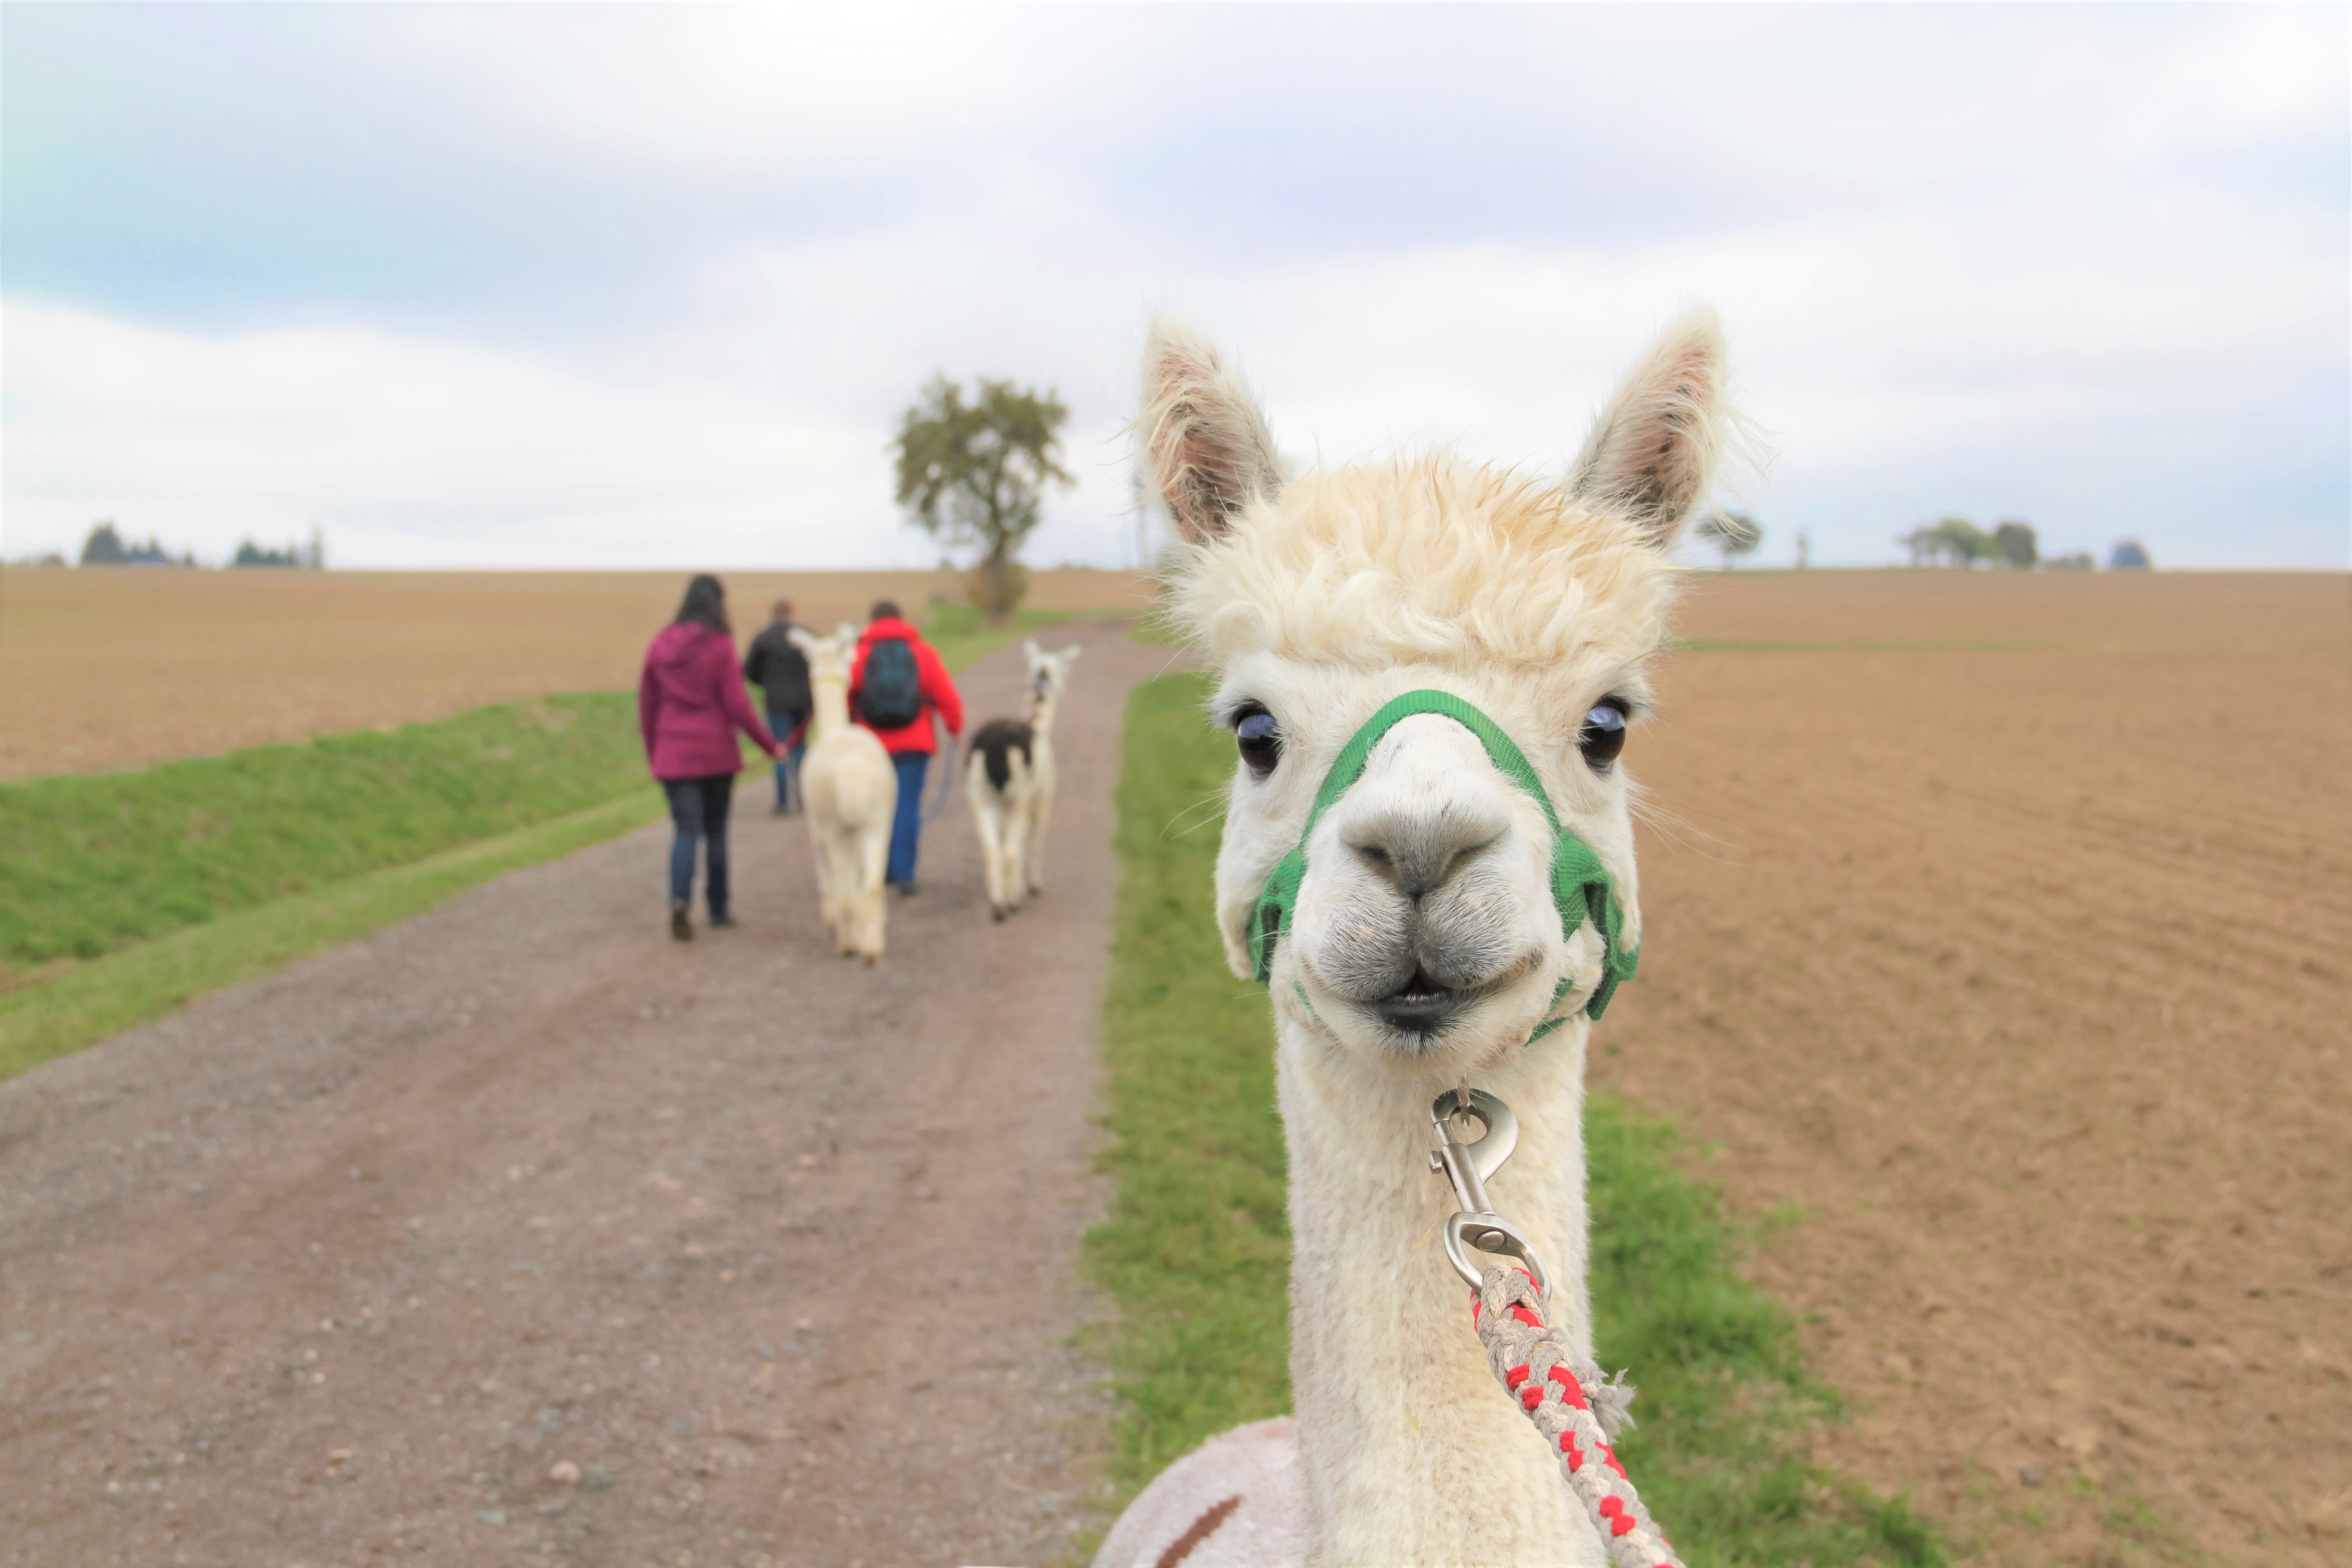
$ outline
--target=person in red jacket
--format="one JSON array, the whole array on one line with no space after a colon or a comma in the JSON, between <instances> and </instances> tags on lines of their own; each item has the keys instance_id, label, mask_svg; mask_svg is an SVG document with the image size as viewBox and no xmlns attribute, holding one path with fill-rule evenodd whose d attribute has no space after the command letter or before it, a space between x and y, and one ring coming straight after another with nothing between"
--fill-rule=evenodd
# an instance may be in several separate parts
<instances>
[{"instance_id":1,"label":"person in red jacket","mask_svg":"<svg viewBox=\"0 0 2352 1568\"><path fill-rule=\"evenodd\" d=\"M678 941L693 938L689 912L698 840L706 845L708 907L712 928L730 927L727 826L732 786L742 763L735 732L746 733L772 758L781 753L780 744L761 721L747 697L726 615L722 584L705 574L692 578L675 620L654 638L645 659L638 695L641 731L652 773L666 792L675 831L670 861L671 935Z\"/></svg>"},{"instance_id":2,"label":"person in red jacket","mask_svg":"<svg viewBox=\"0 0 2352 1568\"><path fill-rule=\"evenodd\" d=\"M898 793L886 879L903 895L913 895L920 820L920 800L935 742L932 720L935 712L952 736L961 736L964 717L960 695L937 652L902 616L894 602L876 602L853 658L848 696L853 717L877 735L897 768Z\"/></svg>"}]
</instances>

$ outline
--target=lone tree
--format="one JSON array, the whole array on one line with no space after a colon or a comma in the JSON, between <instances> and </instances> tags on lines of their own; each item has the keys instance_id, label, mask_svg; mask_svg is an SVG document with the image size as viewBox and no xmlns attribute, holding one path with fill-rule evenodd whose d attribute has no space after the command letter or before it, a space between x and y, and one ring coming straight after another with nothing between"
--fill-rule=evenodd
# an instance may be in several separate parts
<instances>
[{"instance_id":1,"label":"lone tree","mask_svg":"<svg viewBox=\"0 0 2352 1568\"><path fill-rule=\"evenodd\" d=\"M79 563L84 566L121 564L127 563L128 552L113 522L109 519L95 525L87 538L79 555Z\"/></svg>"},{"instance_id":2,"label":"lone tree","mask_svg":"<svg viewBox=\"0 0 2352 1568\"><path fill-rule=\"evenodd\" d=\"M2021 520L2005 520L1998 523L1991 535L1991 542L2000 558L2008 565L2015 569L2032 570L2038 560L2038 540L2034 530L2031 524Z\"/></svg>"},{"instance_id":3,"label":"lone tree","mask_svg":"<svg viewBox=\"0 0 2352 1568\"><path fill-rule=\"evenodd\" d=\"M1752 553L1761 545L1765 531L1748 514L1719 510L1708 513L1697 522L1695 531L1698 538L1710 543L1720 552L1725 570L1732 569L1736 558Z\"/></svg>"},{"instance_id":4,"label":"lone tree","mask_svg":"<svg viewBox=\"0 0 2352 1568\"><path fill-rule=\"evenodd\" d=\"M1977 561L2000 558L1994 537L1966 518L1948 516L1931 525L1922 525L1895 539L1910 552L1912 565L1918 566L1923 557L1928 560L1948 560L1951 564L1967 569Z\"/></svg>"},{"instance_id":5,"label":"lone tree","mask_svg":"<svg viewBox=\"0 0 2352 1568\"><path fill-rule=\"evenodd\" d=\"M1014 559L1024 541L1038 525L1041 495L1048 480L1073 487L1076 480L1058 465L1058 433L1069 412L1051 390L1042 395L1010 383L979 379L977 395L968 403L961 385L940 375L904 415L898 440L897 500L914 521L950 547L976 546L982 554L972 598L991 620L1000 620L1015 609L1025 587L1025 576Z\"/></svg>"}]
</instances>

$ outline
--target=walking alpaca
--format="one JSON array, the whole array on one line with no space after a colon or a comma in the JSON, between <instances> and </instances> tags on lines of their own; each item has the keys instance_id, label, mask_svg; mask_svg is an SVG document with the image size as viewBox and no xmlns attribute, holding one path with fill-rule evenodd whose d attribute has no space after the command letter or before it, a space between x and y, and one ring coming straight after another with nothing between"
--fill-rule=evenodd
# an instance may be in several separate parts
<instances>
[{"instance_id":1,"label":"walking alpaca","mask_svg":"<svg viewBox=\"0 0 2352 1568\"><path fill-rule=\"evenodd\" d=\"M978 731L968 767L967 791L981 844L992 919L1001 921L1043 888L1044 845L1056 783L1050 732L1069 671L1082 649L1076 646L1047 655L1030 638L1024 643L1029 668L1030 712L1026 721L994 720Z\"/></svg>"},{"instance_id":2,"label":"walking alpaca","mask_svg":"<svg viewBox=\"0 0 2352 1568\"><path fill-rule=\"evenodd\" d=\"M1711 313L1696 310L1673 326L1606 409L1561 486L1436 456L1284 479L1264 416L1207 342L1163 323L1149 342L1141 430L1150 468L1185 541L1170 582L1171 611L1221 672L1213 713L1239 743L1216 881L1217 918L1234 972L1250 977L1263 888L1297 846L1306 867L1269 958L1279 1102L1288 1152L1295 1415L1216 1438L1162 1474L1114 1526L1096 1565L1603 1564L1607 1551L1546 1441L1496 1382L1471 1327L1469 1296L1434 1239L1457 1201L1431 1169L1433 1099L1457 1087L1487 1090L1517 1113L1517 1153L1490 1181L1495 1208L1519 1223L1550 1269L1551 1315L1585 1364L1592 1359L1581 1109L1588 1004L1625 973L1640 938L1624 733L1651 706L1646 665L1664 642L1675 579L1668 548L1708 484L1726 426L1720 335ZM1554 833L1535 788L1603 867L1622 923L1616 943L1555 900ZM1370 745L1360 780L1309 817L1338 754L1393 699L1430 690ZM1523 752L1531 775L1522 787L1458 712L1481 711Z\"/></svg>"},{"instance_id":3,"label":"walking alpaca","mask_svg":"<svg viewBox=\"0 0 2352 1568\"><path fill-rule=\"evenodd\" d=\"M821 910L831 938L842 956L861 955L868 968L878 964L883 951L886 911L882 883L897 800L897 773L877 736L850 721L846 696L850 661L856 639L856 628L844 626L833 638L819 638L796 631L793 639L809 659L814 708L814 736L802 763L802 795L811 834Z\"/></svg>"}]
</instances>

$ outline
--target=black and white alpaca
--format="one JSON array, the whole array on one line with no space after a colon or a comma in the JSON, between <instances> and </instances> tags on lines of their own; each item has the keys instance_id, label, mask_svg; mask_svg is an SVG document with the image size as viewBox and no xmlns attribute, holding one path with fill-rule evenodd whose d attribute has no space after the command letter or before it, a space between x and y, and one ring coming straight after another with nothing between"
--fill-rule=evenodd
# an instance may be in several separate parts
<instances>
[{"instance_id":1,"label":"black and white alpaca","mask_svg":"<svg viewBox=\"0 0 2352 1568\"><path fill-rule=\"evenodd\" d=\"M967 793L981 841L992 918L1001 921L1042 889L1044 844L1056 784L1050 731L1070 668L1081 650L1076 645L1049 655L1029 639L1024 643L1029 668L1029 716L1024 720L997 719L982 726L976 734L968 768Z\"/></svg>"}]
</instances>

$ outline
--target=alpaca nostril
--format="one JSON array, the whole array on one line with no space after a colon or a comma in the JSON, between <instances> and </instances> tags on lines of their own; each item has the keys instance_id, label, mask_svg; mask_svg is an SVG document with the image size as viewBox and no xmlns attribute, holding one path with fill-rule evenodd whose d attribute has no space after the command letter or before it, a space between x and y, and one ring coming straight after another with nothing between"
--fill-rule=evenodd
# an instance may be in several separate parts
<instances>
[{"instance_id":1,"label":"alpaca nostril","mask_svg":"<svg viewBox=\"0 0 2352 1568\"><path fill-rule=\"evenodd\" d=\"M1442 817L1399 823L1380 823L1350 841L1349 847L1364 865L1414 903L1442 888L1503 837L1500 832L1465 833L1460 822Z\"/></svg>"}]
</instances>

